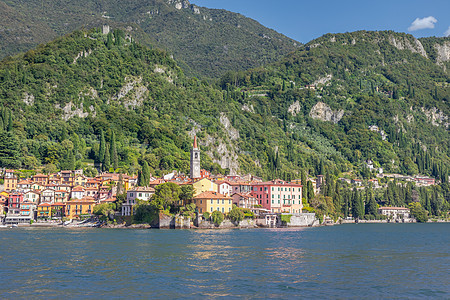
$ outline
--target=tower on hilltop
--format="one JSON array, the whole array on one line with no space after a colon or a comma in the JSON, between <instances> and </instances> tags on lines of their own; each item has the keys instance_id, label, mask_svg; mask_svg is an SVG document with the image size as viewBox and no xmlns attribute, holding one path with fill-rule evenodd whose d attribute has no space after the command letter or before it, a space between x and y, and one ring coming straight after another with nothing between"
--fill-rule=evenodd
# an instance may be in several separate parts
<instances>
[{"instance_id":1,"label":"tower on hilltop","mask_svg":"<svg viewBox=\"0 0 450 300\"><path fill-rule=\"evenodd\" d=\"M200 172L200 151L198 148L197 142L197 138L195 135L194 140L193 148L191 149L190 164L190 178L192 179L199 178L201 177Z\"/></svg>"}]
</instances>

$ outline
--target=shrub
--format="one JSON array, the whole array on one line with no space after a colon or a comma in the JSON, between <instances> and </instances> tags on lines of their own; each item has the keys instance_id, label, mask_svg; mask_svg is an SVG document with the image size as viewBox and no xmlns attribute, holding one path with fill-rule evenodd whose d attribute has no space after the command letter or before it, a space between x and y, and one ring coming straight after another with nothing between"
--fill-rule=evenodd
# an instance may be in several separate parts
<instances>
[{"instance_id":1,"label":"shrub","mask_svg":"<svg viewBox=\"0 0 450 300\"><path fill-rule=\"evenodd\" d=\"M204 214L203 212L203 216L205 220L208 220L210 217L210 213L209 212L205 212Z\"/></svg>"},{"instance_id":2,"label":"shrub","mask_svg":"<svg viewBox=\"0 0 450 300\"><path fill-rule=\"evenodd\" d=\"M212 221L218 226L223 222L224 218L223 212L222 214L221 212L216 210L217 211L214 211L211 215Z\"/></svg>"},{"instance_id":3,"label":"shrub","mask_svg":"<svg viewBox=\"0 0 450 300\"><path fill-rule=\"evenodd\" d=\"M235 205L233 205L233 207L231 211L229 212L228 216L233 222L237 223L243 220L245 216L244 217L244 212L240 208Z\"/></svg>"},{"instance_id":4,"label":"shrub","mask_svg":"<svg viewBox=\"0 0 450 300\"><path fill-rule=\"evenodd\" d=\"M281 221L283 224L287 224L289 223L292 216L293 215L281 215Z\"/></svg>"}]
</instances>

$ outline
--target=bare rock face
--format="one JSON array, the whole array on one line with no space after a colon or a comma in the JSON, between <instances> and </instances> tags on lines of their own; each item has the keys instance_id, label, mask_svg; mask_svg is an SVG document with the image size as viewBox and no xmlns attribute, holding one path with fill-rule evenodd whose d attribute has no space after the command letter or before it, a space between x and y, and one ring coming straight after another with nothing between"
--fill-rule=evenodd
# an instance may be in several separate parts
<instances>
[{"instance_id":1,"label":"bare rock face","mask_svg":"<svg viewBox=\"0 0 450 300\"><path fill-rule=\"evenodd\" d=\"M231 140L235 140L239 139L239 133L232 125L225 113L221 113L220 116L220 121L223 126L224 126L225 130L228 134Z\"/></svg>"},{"instance_id":2,"label":"bare rock face","mask_svg":"<svg viewBox=\"0 0 450 300\"><path fill-rule=\"evenodd\" d=\"M190 6L190 5L189 1L185 0L167 0L167 3L170 5L174 5L175 8L179 10L185 8L189 8Z\"/></svg>"},{"instance_id":3,"label":"bare rock face","mask_svg":"<svg viewBox=\"0 0 450 300\"><path fill-rule=\"evenodd\" d=\"M296 101L292 104L290 105L288 109L288 113L289 113L293 116L295 117L299 112L300 114L301 108L301 106L299 101L298 100Z\"/></svg>"},{"instance_id":4,"label":"bare rock face","mask_svg":"<svg viewBox=\"0 0 450 300\"><path fill-rule=\"evenodd\" d=\"M322 102L318 102L311 110L309 116L314 119L319 119L319 120L332 122L336 124L337 123L341 120L344 114L344 110L333 111L329 106Z\"/></svg>"},{"instance_id":5,"label":"bare rock face","mask_svg":"<svg viewBox=\"0 0 450 300\"><path fill-rule=\"evenodd\" d=\"M393 36L389 36L389 43L395 47L400 50L405 50L405 49L409 50L414 53L418 53L424 57L427 58L427 54L422 44L418 39L414 39L414 44L411 43L409 39L405 38L397 38Z\"/></svg>"},{"instance_id":6,"label":"bare rock face","mask_svg":"<svg viewBox=\"0 0 450 300\"><path fill-rule=\"evenodd\" d=\"M438 126L442 125L448 128L450 124L448 121L448 116L446 115L441 111L434 107L428 110L423 107L422 106L421 110L426 116L429 122L434 126Z\"/></svg>"},{"instance_id":7,"label":"bare rock face","mask_svg":"<svg viewBox=\"0 0 450 300\"><path fill-rule=\"evenodd\" d=\"M30 94L29 94L26 92L25 92L22 100L23 100L24 103L28 105L33 105L34 103L35 98L34 95Z\"/></svg>"},{"instance_id":8,"label":"bare rock face","mask_svg":"<svg viewBox=\"0 0 450 300\"><path fill-rule=\"evenodd\" d=\"M444 62L445 62L450 60L450 42L446 42L442 45L436 44L434 46L437 52L437 57L436 59L438 64Z\"/></svg>"}]
</instances>

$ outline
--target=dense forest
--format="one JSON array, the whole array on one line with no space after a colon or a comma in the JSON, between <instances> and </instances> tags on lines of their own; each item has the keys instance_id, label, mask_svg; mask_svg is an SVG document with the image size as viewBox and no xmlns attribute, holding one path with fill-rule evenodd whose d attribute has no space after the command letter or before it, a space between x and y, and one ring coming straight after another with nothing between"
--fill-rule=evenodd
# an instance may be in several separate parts
<instances>
[{"instance_id":1,"label":"dense forest","mask_svg":"<svg viewBox=\"0 0 450 300\"><path fill-rule=\"evenodd\" d=\"M260 24L256 21L238 14L223 10L203 8L192 5L186 0L81 0L77 1L65 0L56 1L12 0L0 0L0 59L32 49L39 44L46 43L60 36L80 29L100 27L106 24L116 28L121 27L133 32L134 36L139 39L140 43L147 46L156 46L161 49L165 49L173 55L186 74L200 78L218 78L228 70L239 71L276 61L279 57L296 49L299 43Z\"/></svg>"}]
</instances>

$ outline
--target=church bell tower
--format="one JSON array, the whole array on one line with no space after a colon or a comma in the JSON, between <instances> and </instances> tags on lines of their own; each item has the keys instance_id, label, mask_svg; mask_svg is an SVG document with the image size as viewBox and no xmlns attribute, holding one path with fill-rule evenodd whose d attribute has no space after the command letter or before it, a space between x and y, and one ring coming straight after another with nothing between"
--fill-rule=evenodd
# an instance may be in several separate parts
<instances>
[{"instance_id":1,"label":"church bell tower","mask_svg":"<svg viewBox=\"0 0 450 300\"><path fill-rule=\"evenodd\" d=\"M198 148L197 142L197 138L195 135L194 140L193 148L191 149L190 164L190 178L193 179L199 178L201 177L200 172L200 151Z\"/></svg>"}]
</instances>

